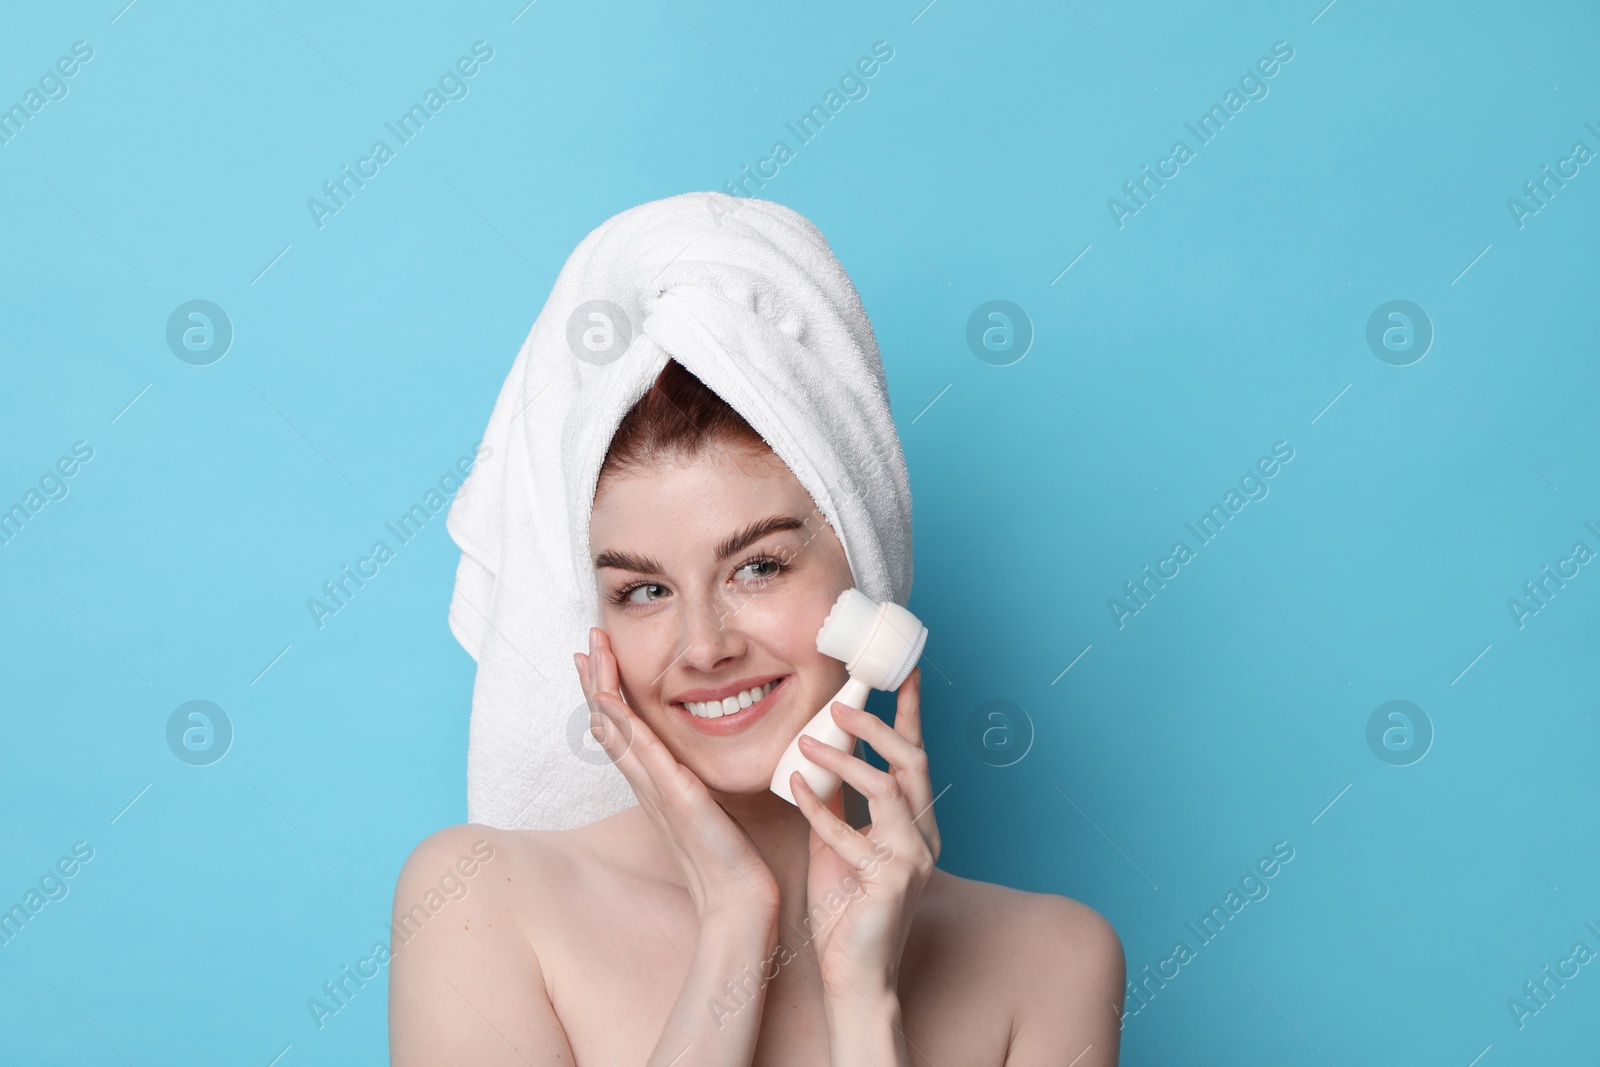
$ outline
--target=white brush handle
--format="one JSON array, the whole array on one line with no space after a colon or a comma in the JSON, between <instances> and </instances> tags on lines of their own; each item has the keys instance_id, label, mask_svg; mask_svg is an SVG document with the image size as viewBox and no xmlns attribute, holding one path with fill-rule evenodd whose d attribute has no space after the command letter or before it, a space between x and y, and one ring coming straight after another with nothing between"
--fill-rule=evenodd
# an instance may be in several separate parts
<instances>
[{"instance_id":1,"label":"white brush handle","mask_svg":"<svg viewBox=\"0 0 1600 1067\"><path fill-rule=\"evenodd\" d=\"M851 677L836 695L828 701L791 742L779 761L770 786L771 790L792 804L796 804L789 782L791 773L797 769L823 802L829 801L840 786L841 780L837 774L812 762L799 749L799 736L808 735L844 753L850 753L856 740L835 722L831 711L833 703L838 702L863 710L870 690L867 684Z\"/></svg>"}]
</instances>

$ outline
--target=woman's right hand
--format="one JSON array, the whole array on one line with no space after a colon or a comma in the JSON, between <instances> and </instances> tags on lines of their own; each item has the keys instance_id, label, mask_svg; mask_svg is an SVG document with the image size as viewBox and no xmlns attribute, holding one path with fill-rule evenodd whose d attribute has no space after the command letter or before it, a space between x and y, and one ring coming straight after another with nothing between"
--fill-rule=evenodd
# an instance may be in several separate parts
<instances>
[{"instance_id":1,"label":"woman's right hand","mask_svg":"<svg viewBox=\"0 0 1600 1067\"><path fill-rule=\"evenodd\" d=\"M607 634L597 626L590 629L590 654L575 653L574 659L591 713L591 731L632 787L634 794L678 863L703 925L711 917L775 921L780 897L776 880L746 832L727 814L696 775L675 759L661 740L621 698L619 666Z\"/></svg>"},{"instance_id":2,"label":"woman's right hand","mask_svg":"<svg viewBox=\"0 0 1600 1067\"><path fill-rule=\"evenodd\" d=\"M698 776L677 761L661 740L621 698L619 666L608 636L598 627L590 629L590 653L574 655L591 714L592 732L624 776L676 862L697 909L701 929L685 980L647 1064L652 1067L681 1063L687 1049L696 1049L694 1062L712 1067L735 1067L752 1063L764 1015L766 983L759 985L752 998L731 1009L726 1004L728 982L754 963L769 958L778 935L779 888L751 839L713 797ZM707 1011L707 1004L723 1004L723 1012Z\"/></svg>"}]
</instances>

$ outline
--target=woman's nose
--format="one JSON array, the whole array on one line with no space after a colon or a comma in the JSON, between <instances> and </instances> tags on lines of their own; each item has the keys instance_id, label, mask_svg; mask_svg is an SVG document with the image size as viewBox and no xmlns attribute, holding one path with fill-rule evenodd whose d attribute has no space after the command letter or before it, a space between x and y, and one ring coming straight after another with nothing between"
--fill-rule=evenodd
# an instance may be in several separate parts
<instances>
[{"instance_id":1,"label":"woman's nose","mask_svg":"<svg viewBox=\"0 0 1600 1067\"><path fill-rule=\"evenodd\" d=\"M697 601L680 611L680 645L682 649L681 661L698 671L712 672L725 661L735 658L743 652L744 642L738 623L736 607L715 599Z\"/></svg>"}]
</instances>

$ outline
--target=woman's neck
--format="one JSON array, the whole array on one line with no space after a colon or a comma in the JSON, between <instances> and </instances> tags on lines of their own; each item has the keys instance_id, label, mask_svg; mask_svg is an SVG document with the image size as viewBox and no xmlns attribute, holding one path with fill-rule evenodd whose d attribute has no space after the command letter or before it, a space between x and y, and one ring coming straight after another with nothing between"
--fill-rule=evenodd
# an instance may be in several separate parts
<instances>
[{"instance_id":1,"label":"woman's neck","mask_svg":"<svg viewBox=\"0 0 1600 1067\"><path fill-rule=\"evenodd\" d=\"M807 913L807 879L810 861L811 831L810 822L799 808L770 792L757 794L712 794L729 814L749 835L777 882L780 893L779 928L798 924ZM845 813L844 788L840 788L826 806L836 815L849 820Z\"/></svg>"}]
</instances>

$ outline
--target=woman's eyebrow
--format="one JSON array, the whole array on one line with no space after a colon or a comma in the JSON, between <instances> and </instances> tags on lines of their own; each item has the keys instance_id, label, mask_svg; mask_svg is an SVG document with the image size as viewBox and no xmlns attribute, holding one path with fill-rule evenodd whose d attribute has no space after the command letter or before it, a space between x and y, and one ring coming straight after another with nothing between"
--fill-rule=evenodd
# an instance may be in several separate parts
<instances>
[{"instance_id":1,"label":"woman's eyebrow","mask_svg":"<svg viewBox=\"0 0 1600 1067\"><path fill-rule=\"evenodd\" d=\"M805 519L793 516L772 516L754 522L723 540L716 548L718 561L724 560L772 533L805 528ZM596 555L594 565L596 569L611 568L650 574L660 574L666 572L660 563L651 557L621 550L606 550Z\"/></svg>"},{"instance_id":2,"label":"woman's eyebrow","mask_svg":"<svg viewBox=\"0 0 1600 1067\"><path fill-rule=\"evenodd\" d=\"M650 557L624 551L606 550L596 555L594 565L596 569L612 568L648 574L662 574L666 570L656 561Z\"/></svg>"},{"instance_id":3,"label":"woman's eyebrow","mask_svg":"<svg viewBox=\"0 0 1600 1067\"><path fill-rule=\"evenodd\" d=\"M767 518L753 522L742 530L730 536L719 544L716 551L718 560L725 560L729 557L772 533L805 528L805 519L792 516L772 516Z\"/></svg>"}]
</instances>

